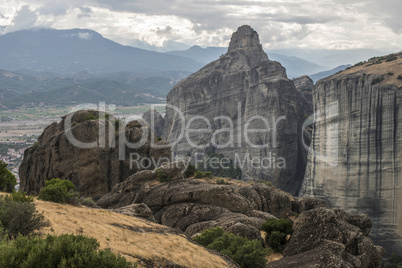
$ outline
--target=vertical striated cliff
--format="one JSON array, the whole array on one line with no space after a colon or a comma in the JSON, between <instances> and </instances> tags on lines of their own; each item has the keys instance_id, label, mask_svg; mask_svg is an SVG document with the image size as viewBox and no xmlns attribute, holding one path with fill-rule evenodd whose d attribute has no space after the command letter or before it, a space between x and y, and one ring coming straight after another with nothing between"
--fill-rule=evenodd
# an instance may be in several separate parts
<instances>
[{"instance_id":1,"label":"vertical striated cliff","mask_svg":"<svg viewBox=\"0 0 402 268\"><path fill-rule=\"evenodd\" d=\"M305 168L306 158L301 141L301 125L305 100L301 93L296 90L292 81L287 78L285 69L278 62L270 61L261 46L258 35L250 26L241 26L232 36L227 53L177 84L170 92L167 97L167 104L178 108L167 107L164 130L164 138L173 144L172 150L178 155L186 156L191 155L195 156L196 152L212 151L220 153L234 161L242 170L244 179L253 178L272 181L275 185L294 194L299 191ZM262 131L245 131L247 125L250 130L264 130ZM182 132L184 124L188 132ZM189 131L205 129L204 132ZM205 120L196 117L201 115Z\"/></svg>"},{"instance_id":2,"label":"vertical striated cliff","mask_svg":"<svg viewBox=\"0 0 402 268\"><path fill-rule=\"evenodd\" d=\"M309 154L306 172L300 195L305 196L312 196L326 199L330 206L345 209L350 212L367 213L373 220L372 238L390 252L402 250L402 134L402 108L402 53L395 55L374 59L322 80L317 83L313 91L313 102L317 117L313 129L313 134L310 149L321 154ZM324 154L331 155L331 158L325 158Z\"/></svg>"}]
</instances>

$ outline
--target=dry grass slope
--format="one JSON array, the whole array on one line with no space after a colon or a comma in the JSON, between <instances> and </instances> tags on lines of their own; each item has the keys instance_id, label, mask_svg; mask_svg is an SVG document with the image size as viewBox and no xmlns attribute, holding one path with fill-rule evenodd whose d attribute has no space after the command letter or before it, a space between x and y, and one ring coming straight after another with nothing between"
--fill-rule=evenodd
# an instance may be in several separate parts
<instances>
[{"instance_id":1,"label":"dry grass slope","mask_svg":"<svg viewBox=\"0 0 402 268\"><path fill-rule=\"evenodd\" d=\"M137 218L127 216L105 210L79 207L35 200L38 211L43 212L45 217L50 221L51 226L45 229L41 230L41 234L51 234L55 235L66 234L77 234L82 233L85 235L96 238L100 243L101 248L111 248L114 252L119 253L131 261L135 262L141 259L153 260L161 264L166 263L166 261L188 267L230 267L230 265L222 258L191 242L183 235L177 233L172 229Z\"/></svg>"},{"instance_id":2,"label":"dry grass slope","mask_svg":"<svg viewBox=\"0 0 402 268\"><path fill-rule=\"evenodd\" d=\"M358 66L354 66L341 72L334 75L328 78L323 79L330 79L350 74L357 74L355 73L364 74L370 74L383 75L385 79L378 84L384 85L389 84L393 84L398 87L402 87L402 80L398 79L398 75L402 75L402 53L392 54L398 59L388 62L384 59L380 59L386 57L382 57L375 59L369 60Z\"/></svg>"}]
</instances>

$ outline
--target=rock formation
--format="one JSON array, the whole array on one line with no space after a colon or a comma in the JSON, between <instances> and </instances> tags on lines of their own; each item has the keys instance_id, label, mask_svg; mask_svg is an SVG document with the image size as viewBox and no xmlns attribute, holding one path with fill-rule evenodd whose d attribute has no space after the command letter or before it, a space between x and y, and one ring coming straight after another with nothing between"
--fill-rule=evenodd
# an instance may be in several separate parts
<instances>
[{"instance_id":1,"label":"rock formation","mask_svg":"<svg viewBox=\"0 0 402 268\"><path fill-rule=\"evenodd\" d=\"M319 81L313 91L314 108L317 117L313 130L313 134L305 177L301 192L301 196L310 196L325 199L330 207L341 208L353 213L367 213L373 221L371 236L376 243L384 247L389 252L402 252L402 138L401 134L402 128L402 82L401 78L402 70L402 53L397 54L371 60Z\"/></svg>"},{"instance_id":2,"label":"rock formation","mask_svg":"<svg viewBox=\"0 0 402 268\"><path fill-rule=\"evenodd\" d=\"M162 137L163 133L163 129L164 127L165 121L161 114L157 111L151 109L144 113L142 117L155 132L156 137Z\"/></svg>"},{"instance_id":3,"label":"rock formation","mask_svg":"<svg viewBox=\"0 0 402 268\"><path fill-rule=\"evenodd\" d=\"M235 184L221 185L193 179L181 179L161 184L156 182L156 173L151 171L142 171L131 176L125 181L116 185L111 192L97 201L99 205L106 208L114 208L115 212L120 206L124 210L132 204L139 203L152 211L153 216L158 223L181 230L189 237L199 234L205 229L219 226L229 232L251 239L261 239L261 226L268 218L285 218L300 213L294 224L294 231L286 248L284 258L279 261L271 263L266 267L326 267L353 267L381 267L383 251L381 247L376 247L368 237L372 224L371 220L365 215L351 215L339 209L327 209L324 200L308 197L293 197L279 190L261 183L256 183L239 186Z\"/></svg>"},{"instance_id":4,"label":"rock formation","mask_svg":"<svg viewBox=\"0 0 402 268\"><path fill-rule=\"evenodd\" d=\"M225 185L218 185L214 183L207 183L200 180L188 179L179 179L166 183L159 184L156 180L156 172L145 170L132 175L124 182L116 184L110 192L98 200L97 204L104 208L116 209L138 203L143 203L152 210L156 222L179 229L190 237L208 228L220 226L226 230L253 239L261 239L260 232L261 225L269 218L284 218L293 213L298 213L326 205L324 201L312 198L295 198L285 193L261 183L252 184L247 186Z\"/></svg>"},{"instance_id":5,"label":"rock formation","mask_svg":"<svg viewBox=\"0 0 402 268\"><path fill-rule=\"evenodd\" d=\"M78 111L71 116L71 131L66 130L65 125L68 116L64 116L61 122L52 124L46 128L38 140L37 144L25 151L24 158L19 171L21 184L19 189L25 192L38 194L45 181L54 178L69 179L76 185L76 189L82 196L89 196L97 199L110 191L116 183L121 182L140 169L144 169L144 166L133 165L130 169L130 153L135 153L140 158L169 160L171 156L170 149L159 149L151 148L150 130L143 146L132 150L126 146L118 146L124 142L118 140L125 136L128 143L136 143L141 139L143 127L139 122L133 121L127 124L125 130L115 131L115 119L110 117L106 120L99 120L99 111ZM67 133L72 133L75 139L86 144L95 142L95 147L85 149L71 143ZM150 161L146 166L149 170L155 168L154 161ZM119 154L125 148L122 161L119 160ZM101 126L102 133L106 133L105 138L98 134Z\"/></svg>"},{"instance_id":6,"label":"rock formation","mask_svg":"<svg viewBox=\"0 0 402 268\"><path fill-rule=\"evenodd\" d=\"M307 115L311 115L313 113L312 92L314 85L314 84L313 80L309 77L305 75L300 77L292 79L296 89L301 92L306 100L306 105L303 110L305 111Z\"/></svg>"},{"instance_id":7,"label":"rock formation","mask_svg":"<svg viewBox=\"0 0 402 268\"><path fill-rule=\"evenodd\" d=\"M374 245L372 240L366 236L370 230L371 222L367 216L361 215L350 215L341 210L336 210L325 208L317 208L302 213L295 221L293 227L293 233L284 251L284 258L275 262L269 263L266 267L275 268L324 267L330 268L341 267L370 268L382 267L382 257L384 252L382 248Z\"/></svg>"},{"instance_id":8,"label":"rock formation","mask_svg":"<svg viewBox=\"0 0 402 268\"><path fill-rule=\"evenodd\" d=\"M172 150L176 155L185 156L193 155L198 160L200 159L194 155L198 152L212 151L222 154L235 162L236 166L242 168L243 180L252 178L271 181L277 186L295 195L299 190L305 169L306 157L301 140L301 126L304 114L301 94L296 90L292 81L287 78L285 69L278 62L270 61L261 46L258 35L250 26L242 26L232 36L227 53L177 84L170 92L167 97L167 104L178 108L178 111L168 106L165 119L164 138L173 144ZM187 130L206 130L202 132L188 131L184 134L183 124L187 125ZM251 130L262 129L266 131L244 133L246 129ZM205 121L200 116L206 119L210 124L210 129Z\"/></svg>"}]
</instances>

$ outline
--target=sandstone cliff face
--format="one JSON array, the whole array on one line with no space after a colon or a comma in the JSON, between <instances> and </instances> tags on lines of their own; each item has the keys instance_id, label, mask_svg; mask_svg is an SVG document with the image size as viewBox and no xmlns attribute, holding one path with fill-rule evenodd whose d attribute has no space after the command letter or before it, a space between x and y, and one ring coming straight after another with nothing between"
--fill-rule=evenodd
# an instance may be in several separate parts
<instances>
[{"instance_id":1,"label":"sandstone cliff face","mask_svg":"<svg viewBox=\"0 0 402 268\"><path fill-rule=\"evenodd\" d=\"M231 159L242 169L244 179L253 178L272 181L275 185L294 194L299 190L305 167L306 155L303 151L301 143L301 121L303 114L300 96L293 83L287 78L285 69L277 62L270 61L261 46L257 33L248 26L242 26L233 34L227 53L177 84L170 92L167 97L167 104L175 106L184 114L182 118L179 112L171 108L167 108L165 117L164 138L170 142L179 141L171 147L175 154L184 156L193 155L197 152L204 152L206 147ZM209 128L204 120L189 121L197 116L204 116L211 125L211 129L204 132L188 132L188 138L181 136L182 124L188 125L191 130ZM244 131L246 123L255 116L260 116L268 121L269 126L260 118L255 119L250 122L248 129L265 129L265 132L247 133L251 143L247 143ZM253 145L267 145L264 149ZM249 164L253 158L257 165ZM247 164L241 166L245 159ZM281 116L287 118L282 120Z\"/></svg>"},{"instance_id":2,"label":"sandstone cliff face","mask_svg":"<svg viewBox=\"0 0 402 268\"><path fill-rule=\"evenodd\" d=\"M314 125L310 149L323 154L332 155L333 165L327 164L332 161L323 161L320 155L309 154L307 168L301 192L301 196L312 196L325 199L331 207L342 208L354 213L359 212L368 214L373 220L372 238L380 245L384 246L389 253L393 251L402 252L402 138L401 134L402 126L402 80L397 78L402 72L402 54L397 54L398 59L388 62L384 58L381 64L379 58L319 81L313 90L314 110L322 112L319 119Z\"/></svg>"},{"instance_id":3,"label":"sandstone cliff face","mask_svg":"<svg viewBox=\"0 0 402 268\"><path fill-rule=\"evenodd\" d=\"M135 164L130 169L130 153L136 153L142 158L158 159L165 158L170 159L170 149L151 149L150 131L145 144L141 147L136 149L126 148L123 162L119 160L119 137L125 135L127 141L131 143L138 142L142 136L142 125L135 121L128 123L124 132L120 133L114 129L114 119L104 120L87 120L91 118L99 118L99 113L95 111L78 111L72 117L72 134L79 141L85 143L96 142L97 146L88 149L80 148L72 144L66 136L65 125L66 115L60 123L54 123L47 127L39 138L36 146L27 149L24 154L24 158L19 171L21 184L19 189L25 192L38 194L45 181L53 178L70 179L76 186L76 190L84 196L90 196L97 199L110 191L115 184L124 180L133 173L137 172L139 167ZM102 142L99 134L99 125L105 129L106 137ZM152 160L148 169L155 168ZM104 146L101 145L104 140Z\"/></svg>"}]
</instances>

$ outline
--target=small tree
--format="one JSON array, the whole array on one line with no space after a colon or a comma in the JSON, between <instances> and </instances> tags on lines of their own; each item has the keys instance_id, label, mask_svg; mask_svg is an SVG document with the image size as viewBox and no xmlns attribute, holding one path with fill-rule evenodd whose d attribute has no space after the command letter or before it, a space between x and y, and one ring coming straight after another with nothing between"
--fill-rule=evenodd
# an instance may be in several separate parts
<instances>
[{"instance_id":1,"label":"small tree","mask_svg":"<svg viewBox=\"0 0 402 268\"><path fill-rule=\"evenodd\" d=\"M7 169L7 164L0 160L0 191L10 192L9 193L16 191L15 190L15 185L17 184L15 176Z\"/></svg>"},{"instance_id":2,"label":"small tree","mask_svg":"<svg viewBox=\"0 0 402 268\"><path fill-rule=\"evenodd\" d=\"M28 235L35 231L41 228L49 225L49 223L45 220L43 215L37 212L35 204L25 199L21 202L19 201L13 200L13 197L3 196L5 197L0 197L0 224L4 229L7 233L9 237L14 238L20 235Z\"/></svg>"},{"instance_id":3,"label":"small tree","mask_svg":"<svg viewBox=\"0 0 402 268\"><path fill-rule=\"evenodd\" d=\"M49 201L59 203L64 203L69 202L73 199L72 198L78 195L75 191L73 191L75 187L73 183L71 181L67 180L56 179L52 179L50 180L45 182L45 187L43 187L40 191L38 198L45 201Z\"/></svg>"}]
</instances>

